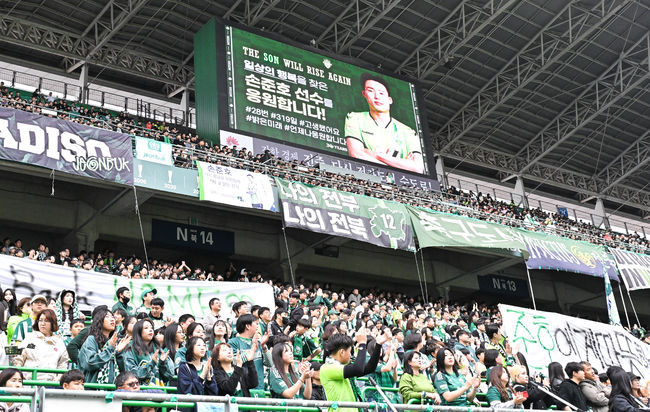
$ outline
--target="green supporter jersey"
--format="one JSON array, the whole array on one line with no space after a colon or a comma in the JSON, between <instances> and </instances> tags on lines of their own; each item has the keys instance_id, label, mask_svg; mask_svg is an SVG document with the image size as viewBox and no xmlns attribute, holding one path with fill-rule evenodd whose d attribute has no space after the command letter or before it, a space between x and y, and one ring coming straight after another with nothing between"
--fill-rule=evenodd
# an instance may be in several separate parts
<instances>
[{"instance_id":1,"label":"green supporter jersey","mask_svg":"<svg viewBox=\"0 0 650 412\"><path fill-rule=\"evenodd\" d=\"M246 353L252 346L252 339L248 338L244 338L240 336L236 336L228 341L228 345L232 346L234 357L238 351L242 353L242 361L244 362L248 361ZM262 349L258 346L257 350L255 353L253 361L255 366L258 378L258 386L250 389L257 389L264 390L264 379L265 375L264 370L264 362L262 353Z\"/></svg>"},{"instance_id":2,"label":"green supporter jersey","mask_svg":"<svg viewBox=\"0 0 650 412\"><path fill-rule=\"evenodd\" d=\"M392 118L386 127L379 126L371 116L369 112L352 112L347 115L345 123L345 137L357 139L362 142L365 148L375 152L385 153L398 158L405 159L411 153L422 153L420 142L414 130L402 123Z\"/></svg>"},{"instance_id":3,"label":"green supporter jersey","mask_svg":"<svg viewBox=\"0 0 650 412\"><path fill-rule=\"evenodd\" d=\"M296 334L293 340L293 355L295 360L300 361L312 355L317 348L317 347L313 340L304 335Z\"/></svg>"},{"instance_id":4,"label":"green supporter jersey","mask_svg":"<svg viewBox=\"0 0 650 412\"><path fill-rule=\"evenodd\" d=\"M282 372L278 371L274 366L270 371L269 376L269 381L270 391L273 397L278 398L282 398L282 393L297 382L299 377L298 372L296 372L297 376L296 380L291 379L291 374L287 374L287 378L290 384L288 386L282 377ZM304 383L300 390L293 399L304 399L304 394L305 386ZM295 364L293 369L297 371L297 364Z\"/></svg>"},{"instance_id":5,"label":"green supporter jersey","mask_svg":"<svg viewBox=\"0 0 650 412\"><path fill-rule=\"evenodd\" d=\"M345 379L343 371L344 365L336 363L325 363L320 370L320 379L328 401L337 402L356 402L357 400L353 390L349 379ZM337 411L342 412L358 412L357 408L338 408ZM330 412L334 409L330 408Z\"/></svg>"},{"instance_id":6,"label":"green supporter jersey","mask_svg":"<svg viewBox=\"0 0 650 412\"><path fill-rule=\"evenodd\" d=\"M442 405L455 406L463 406L467 405L467 393L472 390L470 389L455 400L450 402L445 401L443 394L446 392L453 392L461 388L465 385L466 380L464 375L460 374L457 375L444 372L436 372L434 379L434 385L437 392L441 395L442 401Z\"/></svg>"}]
</instances>

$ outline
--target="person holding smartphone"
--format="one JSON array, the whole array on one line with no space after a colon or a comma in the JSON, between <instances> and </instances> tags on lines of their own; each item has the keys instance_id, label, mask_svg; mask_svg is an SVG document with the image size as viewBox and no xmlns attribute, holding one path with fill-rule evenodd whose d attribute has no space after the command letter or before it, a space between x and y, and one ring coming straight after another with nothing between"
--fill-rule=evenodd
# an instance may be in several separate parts
<instances>
[{"instance_id":1,"label":"person holding smartphone","mask_svg":"<svg viewBox=\"0 0 650 412\"><path fill-rule=\"evenodd\" d=\"M493 369L490 375L490 386L486 396L490 407L495 408L521 409L524 402L527 398L529 394L525 391L516 393L510 384L510 378L506 369L500 365L496 365Z\"/></svg>"}]
</instances>

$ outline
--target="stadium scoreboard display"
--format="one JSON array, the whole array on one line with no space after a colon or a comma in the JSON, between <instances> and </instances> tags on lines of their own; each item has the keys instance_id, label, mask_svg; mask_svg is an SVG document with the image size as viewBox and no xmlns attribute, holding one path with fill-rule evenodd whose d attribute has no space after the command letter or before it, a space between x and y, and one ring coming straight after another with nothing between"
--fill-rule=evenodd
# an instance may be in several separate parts
<instances>
[{"instance_id":1,"label":"stadium scoreboard display","mask_svg":"<svg viewBox=\"0 0 650 412\"><path fill-rule=\"evenodd\" d=\"M333 57L275 40L247 30L213 20L197 33L195 40L195 58L198 134L210 136L216 141L219 131L226 130L272 141L276 141L379 167L428 176L430 170L427 160L431 157L425 140L426 130L425 122L418 103L418 89L413 83L339 60Z\"/></svg>"}]
</instances>

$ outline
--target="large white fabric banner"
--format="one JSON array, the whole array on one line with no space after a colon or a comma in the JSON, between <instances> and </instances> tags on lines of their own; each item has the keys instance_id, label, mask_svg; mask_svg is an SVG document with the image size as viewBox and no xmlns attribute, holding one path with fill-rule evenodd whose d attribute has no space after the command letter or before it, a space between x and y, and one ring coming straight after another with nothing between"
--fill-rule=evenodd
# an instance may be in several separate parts
<instances>
[{"instance_id":1,"label":"large white fabric banner","mask_svg":"<svg viewBox=\"0 0 650 412\"><path fill-rule=\"evenodd\" d=\"M132 301L130 305L136 308L142 304L140 296L143 290L153 288L157 290L157 296L165 301L164 314L175 318L186 313L191 313L199 320L208 309L208 303L211 298L218 297L222 301L222 315L229 318L232 314L230 308L234 302L243 300L274 309L274 299L272 287L266 284L261 283L194 281L135 279L80 269L75 269L47 263L37 262L22 258L0 255L0 285L4 288L14 288L18 298L29 297L38 294L56 298L59 292L64 289L75 291L81 309L90 309L103 303L111 307L116 303L116 290L122 286L129 287L132 293Z\"/></svg>"},{"instance_id":2,"label":"large white fabric banner","mask_svg":"<svg viewBox=\"0 0 650 412\"><path fill-rule=\"evenodd\" d=\"M265 175L244 170L227 167L205 162L197 161L197 165L199 172L199 178L200 200L205 200L235 206L267 210L276 212L278 210L270 179Z\"/></svg>"},{"instance_id":3,"label":"large white fabric banner","mask_svg":"<svg viewBox=\"0 0 650 412\"><path fill-rule=\"evenodd\" d=\"M499 308L503 319L503 330L512 345L517 345L519 349L526 357L531 373L540 372L547 376L547 364L555 361L565 365L569 362L588 361L599 373L605 372L609 366L616 365L650 380L650 346L636 338L621 327L572 317L559 314L500 304Z\"/></svg>"}]
</instances>

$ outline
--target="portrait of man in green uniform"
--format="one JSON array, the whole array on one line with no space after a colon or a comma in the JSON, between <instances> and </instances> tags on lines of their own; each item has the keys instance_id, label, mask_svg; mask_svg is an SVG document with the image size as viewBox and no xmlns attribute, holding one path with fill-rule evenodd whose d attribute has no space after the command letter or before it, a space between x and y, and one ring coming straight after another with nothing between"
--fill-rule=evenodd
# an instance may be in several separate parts
<instances>
[{"instance_id":1,"label":"portrait of man in green uniform","mask_svg":"<svg viewBox=\"0 0 650 412\"><path fill-rule=\"evenodd\" d=\"M382 164L418 173L424 173L424 167L421 144L415 131L392 117L390 111L393 101L388 83L380 77L369 73L365 73L361 75L362 94L368 104L368 111L348 113L345 124L345 136L349 155L354 158Z\"/></svg>"}]
</instances>

